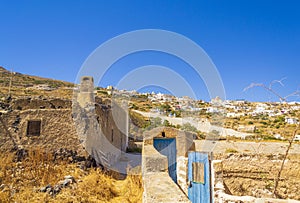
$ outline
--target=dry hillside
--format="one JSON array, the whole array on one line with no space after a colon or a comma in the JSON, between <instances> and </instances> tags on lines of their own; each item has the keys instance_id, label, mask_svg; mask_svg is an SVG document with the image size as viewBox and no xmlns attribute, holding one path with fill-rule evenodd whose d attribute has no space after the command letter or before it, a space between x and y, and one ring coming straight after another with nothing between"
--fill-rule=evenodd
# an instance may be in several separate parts
<instances>
[{"instance_id":1,"label":"dry hillside","mask_svg":"<svg viewBox=\"0 0 300 203\"><path fill-rule=\"evenodd\" d=\"M6 69L0 66L0 97L6 97L10 92L13 97L26 96L40 96L40 95L52 97L67 98L71 98L73 91L74 84L72 83L56 80L44 78L36 76L32 76L6 70ZM46 86L48 88L43 88Z\"/></svg>"}]
</instances>

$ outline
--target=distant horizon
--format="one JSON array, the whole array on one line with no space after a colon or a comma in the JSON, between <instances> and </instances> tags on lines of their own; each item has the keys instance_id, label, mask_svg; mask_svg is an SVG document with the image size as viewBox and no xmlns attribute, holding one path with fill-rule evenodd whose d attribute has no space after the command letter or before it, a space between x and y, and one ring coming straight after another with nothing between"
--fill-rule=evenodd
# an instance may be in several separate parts
<instances>
[{"instance_id":1,"label":"distant horizon","mask_svg":"<svg viewBox=\"0 0 300 203\"><path fill-rule=\"evenodd\" d=\"M189 97L188 95L175 95L170 92L169 91L162 88L160 89L151 89L151 91L147 91L148 88L142 88L142 91L138 89L139 90L133 89L116 89L122 91L124 91L122 90L130 92L131 91L135 91L139 93L139 94L148 93L146 94L151 94L154 92L155 94L159 94L160 93L166 95L171 95L179 98L188 96ZM55 78L44 77L36 75L31 75L24 73L9 70L1 65L0 64L0 68L4 68L5 70L15 72L20 74L43 78L48 79L56 80L60 81L74 83L72 84L77 85L73 82L69 81L59 80ZM226 98L226 100L231 101L246 100L244 101L251 102L264 102L277 103L281 101L277 100L279 101L260 101L248 100L244 98L236 98L232 99ZM112 86L113 88L117 88L112 85L103 86L99 86L95 85L95 88L101 88L105 89L109 86ZM295 102L299 103L300 101L298 100L287 100L287 102L292 103L290 102ZM210 100L201 99L195 99L199 101L201 100L206 102L210 102ZM192 98L192 99L196 100L193 98ZM213 97L212 99L214 99Z\"/></svg>"}]
</instances>

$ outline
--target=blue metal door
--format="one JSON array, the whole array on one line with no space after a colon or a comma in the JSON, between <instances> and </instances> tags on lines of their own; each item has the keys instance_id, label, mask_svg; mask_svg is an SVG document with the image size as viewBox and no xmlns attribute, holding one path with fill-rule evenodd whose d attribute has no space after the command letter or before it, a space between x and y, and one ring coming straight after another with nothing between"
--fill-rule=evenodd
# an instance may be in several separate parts
<instances>
[{"instance_id":1,"label":"blue metal door","mask_svg":"<svg viewBox=\"0 0 300 203\"><path fill-rule=\"evenodd\" d=\"M210 184L210 165L208 153L196 152L189 152L188 155L188 182L189 180L188 196L192 203L208 203L212 201L211 197Z\"/></svg>"},{"instance_id":2,"label":"blue metal door","mask_svg":"<svg viewBox=\"0 0 300 203\"><path fill-rule=\"evenodd\" d=\"M168 160L168 169L170 177L172 178L175 183L177 183L176 164L177 160L176 159L176 139L174 138L154 138L153 143L154 146L156 150L160 152L161 154L166 156Z\"/></svg>"}]
</instances>

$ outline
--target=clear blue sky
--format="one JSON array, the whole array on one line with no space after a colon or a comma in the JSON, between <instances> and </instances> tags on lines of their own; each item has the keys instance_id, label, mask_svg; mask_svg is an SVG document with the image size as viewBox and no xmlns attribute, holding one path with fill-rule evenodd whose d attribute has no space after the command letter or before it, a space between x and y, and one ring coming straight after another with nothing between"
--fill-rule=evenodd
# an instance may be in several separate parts
<instances>
[{"instance_id":1,"label":"clear blue sky","mask_svg":"<svg viewBox=\"0 0 300 203\"><path fill-rule=\"evenodd\" d=\"M103 1L99 0L91 1L54 1L39 0L33 1L6 1L0 0L0 47L0 65L18 72L63 80L74 82L78 71L84 61L92 51L105 41L120 34L134 30L151 28L168 30L182 34L194 41L202 47L212 59L218 69L223 80L228 99L243 98L249 100L260 100L267 101L273 98L270 95L259 89L252 89L247 92L243 92L244 88L253 82L269 83L273 80L286 77L285 87L275 86L281 95L287 95L300 87L300 1L271 1L267 0L231 1L193 1L171 0ZM129 56L114 66L115 70L111 69L110 73L100 85L114 85L126 71L136 67L152 64L167 65L180 74L185 74L189 77L182 62L163 54L147 52ZM200 83L198 98L207 100L207 94ZM197 85L191 80L192 87Z\"/></svg>"}]
</instances>

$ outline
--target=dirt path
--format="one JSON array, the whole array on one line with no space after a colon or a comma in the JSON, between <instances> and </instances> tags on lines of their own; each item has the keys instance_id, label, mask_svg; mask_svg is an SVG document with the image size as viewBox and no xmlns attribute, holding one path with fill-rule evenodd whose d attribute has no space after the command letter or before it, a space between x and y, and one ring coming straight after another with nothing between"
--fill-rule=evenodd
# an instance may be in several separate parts
<instances>
[{"instance_id":1,"label":"dirt path","mask_svg":"<svg viewBox=\"0 0 300 203\"><path fill-rule=\"evenodd\" d=\"M158 113L144 112L136 110L134 110L135 112L140 114L144 116L145 117L153 117L151 118L157 117L161 118L163 120L168 120L171 124L176 125L182 125L185 123L189 123L193 126L197 128L197 130L201 131L202 132L208 133L214 130L220 132L218 133L222 136L232 136L245 139L244 138L248 136L251 136L252 134L235 131L236 130L221 127L213 125L208 121L201 121L198 119L190 117L178 118L174 118L162 115Z\"/></svg>"},{"instance_id":2,"label":"dirt path","mask_svg":"<svg viewBox=\"0 0 300 203\"><path fill-rule=\"evenodd\" d=\"M227 153L230 150L235 150L240 153L246 153L265 154L284 154L289 143L285 142L244 142L238 141L240 142L228 141L218 141L214 147L213 152L216 153L225 153L227 149ZM195 140L196 148L197 152L203 149L208 143L204 140ZM298 143L294 143L292 148L290 152L292 154L300 154L300 144Z\"/></svg>"}]
</instances>

